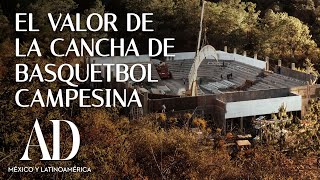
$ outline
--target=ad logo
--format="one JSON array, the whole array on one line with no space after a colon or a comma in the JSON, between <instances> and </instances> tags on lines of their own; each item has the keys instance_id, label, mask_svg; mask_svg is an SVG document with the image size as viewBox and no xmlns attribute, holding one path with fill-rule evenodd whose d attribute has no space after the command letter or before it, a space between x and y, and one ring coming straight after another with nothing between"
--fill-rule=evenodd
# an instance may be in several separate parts
<instances>
[{"instance_id":1,"label":"ad logo","mask_svg":"<svg viewBox=\"0 0 320 180\"><path fill-rule=\"evenodd\" d=\"M43 156L41 160L69 160L73 158L77 153L79 149L80 145L80 135L78 129L75 124L69 121L65 120L49 120L52 122L53 126L53 145L52 158L50 155L41 130L38 120L36 119L27 145L24 153L21 159L19 160L31 160L29 157L28 153L29 151L29 147L40 146L41 151ZM72 147L72 149L68 157L64 159L60 159L60 122L66 122L69 126L71 128L73 140ZM39 145L32 145L30 144L32 136L34 130L36 135Z\"/></svg>"}]
</instances>

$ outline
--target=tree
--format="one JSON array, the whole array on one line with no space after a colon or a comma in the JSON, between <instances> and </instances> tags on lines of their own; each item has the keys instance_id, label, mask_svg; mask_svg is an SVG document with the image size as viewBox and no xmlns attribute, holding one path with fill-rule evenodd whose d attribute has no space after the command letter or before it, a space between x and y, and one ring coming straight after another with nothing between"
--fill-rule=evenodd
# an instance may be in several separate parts
<instances>
[{"instance_id":1,"label":"tree","mask_svg":"<svg viewBox=\"0 0 320 180\"><path fill-rule=\"evenodd\" d=\"M148 38L153 37L161 39L171 37L175 37L175 51L184 51L188 50L195 51L197 43L196 44L199 30L200 14L201 8L198 0L191 0L187 1L181 0L143 0L145 1L137 0L133 0L124 2L126 11L140 14L148 12L153 13L153 18L152 16L153 23L148 27L154 29L154 32L150 33L144 33L138 32L130 33L126 33L125 37L129 38L133 37L138 40L138 44L141 44L140 48L148 48L146 43Z\"/></svg>"},{"instance_id":2,"label":"tree","mask_svg":"<svg viewBox=\"0 0 320 180\"><path fill-rule=\"evenodd\" d=\"M40 0L32 3L27 7L28 11L33 13L34 19L34 27L38 28L40 31L35 33L33 32L28 32L21 34L21 41L27 44L31 43L34 37L36 37L39 45L42 50L43 54L52 55L46 52L50 52L50 44L53 39L57 38L61 38L65 39L64 44L56 48L57 52L64 51L64 53L67 46L68 48L68 42L74 35L70 30L66 29L61 32L59 30L55 32L53 31L48 18L48 13L52 13L55 20L59 17L60 14L65 15L72 12L76 9L77 5L73 0L57 0L59 1L52 0L46 1L48 0ZM23 6L19 8L24 8Z\"/></svg>"},{"instance_id":3,"label":"tree","mask_svg":"<svg viewBox=\"0 0 320 180\"><path fill-rule=\"evenodd\" d=\"M295 62L301 65L304 59L308 58L312 59L316 59L319 55L319 50L316 43L312 40L308 26L304 24L298 19L290 16L286 13L274 13L271 9L266 15L262 21L262 27L260 37L260 49L264 56L268 56L275 60L280 59L284 59L287 63L291 62Z\"/></svg>"},{"instance_id":4,"label":"tree","mask_svg":"<svg viewBox=\"0 0 320 180\"><path fill-rule=\"evenodd\" d=\"M246 3L240 1L242 0L225 0L218 3L208 3L208 8L206 12L206 24L208 27L208 37L209 43L213 45L218 48L222 49L225 45L233 47L240 49L254 51L256 46L256 39L259 16L260 12L255 10L256 5L250 2Z\"/></svg>"},{"instance_id":5,"label":"tree","mask_svg":"<svg viewBox=\"0 0 320 180\"><path fill-rule=\"evenodd\" d=\"M296 70L301 72L308 73L309 73L314 76L314 79L312 79L313 83L312 81L313 84L317 82L315 81L317 81L319 76L320 76L319 72L317 71L314 65L311 61L311 60L307 58L303 64L304 67L302 68L297 68Z\"/></svg>"},{"instance_id":6,"label":"tree","mask_svg":"<svg viewBox=\"0 0 320 180\"><path fill-rule=\"evenodd\" d=\"M1 33L0 42L0 55L1 53L0 59L0 69L2 69L4 70L1 70L0 71L0 79L1 77L1 73L2 75L5 70L1 65L3 65L4 58L12 57L14 53L14 45L12 40L13 34L13 27L8 18L4 15L0 4L0 35Z\"/></svg>"},{"instance_id":7,"label":"tree","mask_svg":"<svg viewBox=\"0 0 320 180\"><path fill-rule=\"evenodd\" d=\"M200 128L201 130L205 130L207 126L207 123L204 119L200 118L196 118L192 121L192 125L197 128Z\"/></svg>"}]
</instances>

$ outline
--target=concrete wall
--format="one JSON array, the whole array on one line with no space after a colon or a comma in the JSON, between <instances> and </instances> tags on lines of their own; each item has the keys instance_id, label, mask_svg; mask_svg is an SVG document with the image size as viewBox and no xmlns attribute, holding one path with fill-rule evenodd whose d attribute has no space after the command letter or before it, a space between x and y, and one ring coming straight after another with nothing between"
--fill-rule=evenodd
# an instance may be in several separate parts
<instances>
[{"instance_id":1,"label":"concrete wall","mask_svg":"<svg viewBox=\"0 0 320 180\"><path fill-rule=\"evenodd\" d=\"M134 64L152 64L151 59L148 55L141 55L137 57L138 56L129 55L131 56L119 57L121 56L107 57L92 57L87 59L87 63L92 64ZM102 70L101 71L101 76L104 78L106 74L106 68L100 65L100 69L98 69L99 67L96 67L95 70ZM114 75L115 70L116 72L116 67L112 65L111 70ZM140 68L136 68L138 69L134 71L136 72L140 75L141 74L141 70ZM152 68L155 68L153 65Z\"/></svg>"},{"instance_id":2,"label":"concrete wall","mask_svg":"<svg viewBox=\"0 0 320 180\"><path fill-rule=\"evenodd\" d=\"M266 62L264 61L259 60L249 57L243 56L238 54L234 54L221 51L217 51L219 60L234 60L238 62L239 62L252 66L262 69L265 69L266 67Z\"/></svg>"},{"instance_id":3,"label":"concrete wall","mask_svg":"<svg viewBox=\"0 0 320 180\"><path fill-rule=\"evenodd\" d=\"M222 101L225 102L247 101L250 100L263 99L274 98L290 96L291 95L290 90L291 89L285 88L281 89L271 89L267 90L249 91L243 91L226 93L217 95L217 98Z\"/></svg>"},{"instance_id":4,"label":"concrete wall","mask_svg":"<svg viewBox=\"0 0 320 180\"><path fill-rule=\"evenodd\" d=\"M267 99L263 99L246 101L230 102L226 103L226 111L225 117L226 119L233 118L244 117L261 115L268 114L277 113L280 106L283 104L287 107L287 112L296 111L300 111L301 109L302 101L302 97L300 96L290 96L288 97L273 98Z\"/></svg>"},{"instance_id":5,"label":"concrete wall","mask_svg":"<svg viewBox=\"0 0 320 180\"><path fill-rule=\"evenodd\" d=\"M148 99L148 112L161 112L162 105L165 104L168 112L173 109L176 111L191 111L199 106L212 108L206 110L206 113L212 113L216 125L224 130L226 125L225 118L233 118L269 114L278 112L279 107L284 103L287 107L287 111L301 111L301 114L304 115L308 105L310 98L320 97L320 85L316 85L312 86L304 86L292 88L275 89L255 91L248 91L227 93L218 95L190 97L165 97L167 98L159 97L152 97L157 99Z\"/></svg>"},{"instance_id":6,"label":"concrete wall","mask_svg":"<svg viewBox=\"0 0 320 180\"><path fill-rule=\"evenodd\" d=\"M148 112L152 113L157 112L161 112L163 103L166 107L166 111L170 113L174 108L174 112L182 114L187 112L192 113L198 106L198 110L202 110L204 112L204 116L209 117L211 117L211 119L207 119L208 123L220 128L225 129L225 118L226 107L225 103L221 101L216 99L217 98L214 95L210 96L204 96L186 97L176 98L154 99L149 99L148 101L148 105L149 109Z\"/></svg>"},{"instance_id":7,"label":"concrete wall","mask_svg":"<svg viewBox=\"0 0 320 180\"><path fill-rule=\"evenodd\" d=\"M218 57L219 60L232 61L234 60L235 61L239 62L252 66L262 69L265 69L266 67L266 62L249 57L243 56L238 54L223 52L225 51L217 51ZM175 54L174 60L178 60L193 59L195 58L195 52L182 52L180 53L175 53L174 56Z\"/></svg>"},{"instance_id":8,"label":"concrete wall","mask_svg":"<svg viewBox=\"0 0 320 180\"><path fill-rule=\"evenodd\" d=\"M213 118L215 122L215 125L223 130L224 134L226 131L226 121L225 117L226 109L226 103L223 102L219 100L217 100L214 102L213 113Z\"/></svg>"},{"instance_id":9,"label":"concrete wall","mask_svg":"<svg viewBox=\"0 0 320 180\"><path fill-rule=\"evenodd\" d=\"M157 99L172 98L180 98L180 96L173 95L161 94L148 94L148 98L151 99Z\"/></svg>"},{"instance_id":10,"label":"concrete wall","mask_svg":"<svg viewBox=\"0 0 320 180\"><path fill-rule=\"evenodd\" d=\"M223 129L225 133L226 127L226 119L232 118L252 116L262 115L266 114L277 113L280 106L284 103L287 107L287 111L301 111L302 117L305 113L310 99L320 97L320 85L314 85L312 86L304 86L287 89L289 88L254 91L250 91L227 93L219 95L188 97L167 97L163 99L148 99L148 112L161 112L162 105L165 104L168 112L173 109L177 112L179 111L183 112L192 112L197 106L206 107L205 113L213 115L214 124ZM155 98L164 98L162 97L152 97Z\"/></svg>"},{"instance_id":11,"label":"concrete wall","mask_svg":"<svg viewBox=\"0 0 320 180\"><path fill-rule=\"evenodd\" d=\"M174 60L181 60L190 59L194 59L195 57L195 52L179 52L181 53L176 53L172 54L174 55Z\"/></svg>"},{"instance_id":12,"label":"concrete wall","mask_svg":"<svg viewBox=\"0 0 320 180\"><path fill-rule=\"evenodd\" d=\"M313 75L305 73L299 71L293 70L290 68L280 66L276 66L275 71L273 71L282 75L290 77L303 81L309 81L315 79L315 77ZM279 70L280 67L280 72Z\"/></svg>"},{"instance_id":13,"label":"concrete wall","mask_svg":"<svg viewBox=\"0 0 320 180\"><path fill-rule=\"evenodd\" d=\"M310 86L305 86L295 87L290 89L291 92L299 95L302 96L302 105L301 114L303 117L306 113L308 106L309 101L312 99L319 98L320 96L320 85L308 85Z\"/></svg>"},{"instance_id":14,"label":"concrete wall","mask_svg":"<svg viewBox=\"0 0 320 180\"><path fill-rule=\"evenodd\" d=\"M209 106L214 104L214 101L216 101L214 96L198 96L194 97L183 97L173 98L153 99L149 99L149 111L152 112L161 112L163 103L166 107L167 111L171 111L173 109L176 111L187 110L194 109L199 106Z\"/></svg>"}]
</instances>

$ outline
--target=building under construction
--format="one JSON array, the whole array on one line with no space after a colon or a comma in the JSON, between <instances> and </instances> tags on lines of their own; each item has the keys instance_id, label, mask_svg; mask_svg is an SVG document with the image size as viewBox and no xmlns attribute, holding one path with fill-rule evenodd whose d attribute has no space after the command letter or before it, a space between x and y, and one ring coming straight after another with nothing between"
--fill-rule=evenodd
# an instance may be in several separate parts
<instances>
[{"instance_id":1,"label":"building under construction","mask_svg":"<svg viewBox=\"0 0 320 180\"><path fill-rule=\"evenodd\" d=\"M239 130L243 132L250 126L252 120L261 116L269 117L273 113L278 113L278 109L282 105L286 106L287 112L291 112L298 117L304 116L309 100L320 96L320 87L315 83L316 79L313 75L296 71L293 63L291 68L283 67L280 60L273 70L269 69L269 59L259 60L255 54L253 58L246 56L246 52L241 55L237 54L236 49L231 53L227 53L227 47L222 51L217 51L211 46L205 46L197 54L194 52L188 52L176 53L174 58L169 58L161 61L156 59L152 59L147 56L133 57L135 56L121 57L115 57L103 58L99 57L91 58L90 63L106 64L110 63L115 64L119 63L131 66L137 63L145 65L152 64L152 78L160 81L156 83L134 83L129 81L121 85L117 84L114 88L131 88L139 89L140 95L143 100L143 108L131 107L130 112L132 118L136 118L144 114L162 112L166 112L172 114L183 114L188 112L196 116L203 116L212 126L222 128L224 132ZM136 74L142 73L137 70Z\"/></svg>"},{"instance_id":2,"label":"building under construction","mask_svg":"<svg viewBox=\"0 0 320 180\"><path fill-rule=\"evenodd\" d=\"M90 59L89 63L108 64L114 64L121 63L131 66L137 63L145 65L152 64L152 78L160 81L156 83L133 83L129 81L124 85L116 84L113 88L130 88L139 89L140 95L143 100L143 108L131 107L130 114L131 118L136 118L144 114L160 112L164 112L172 114L183 114L188 112L195 116L201 116L205 118L211 126L218 127L225 132L237 130L241 132L246 132L246 128L250 128L251 122L261 116L269 117L273 113L278 113L280 107L284 105L287 111L298 117L304 116L310 99L315 98L320 96L320 87L315 83L317 79L310 72L304 73L297 71L293 63L291 68L283 67L280 60L275 68L271 70L268 56L263 60L259 60L256 53L253 58L247 56L245 51L242 55L237 54L236 48L229 54L227 47L222 51L218 51L210 45L203 46L200 50L203 30L203 20L206 1L202 1L202 5L198 43L196 52L186 52L176 53L173 59L172 57L162 60L152 59L147 56L112 57L106 58L97 57ZM137 70L136 74L142 73ZM101 77L104 77L103 70Z\"/></svg>"}]
</instances>

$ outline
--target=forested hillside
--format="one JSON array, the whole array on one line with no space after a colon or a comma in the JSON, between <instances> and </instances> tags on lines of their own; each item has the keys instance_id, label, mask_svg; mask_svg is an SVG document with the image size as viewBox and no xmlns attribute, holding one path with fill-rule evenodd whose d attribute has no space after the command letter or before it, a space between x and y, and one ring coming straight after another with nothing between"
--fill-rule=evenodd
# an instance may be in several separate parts
<instances>
[{"instance_id":1,"label":"forested hillside","mask_svg":"<svg viewBox=\"0 0 320 180\"><path fill-rule=\"evenodd\" d=\"M307 58L317 65L320 53L318 44L320 43L319 27L320 23L320 11L319 2L315 0L292 0L286 1L282 0L278 1L273 0L265 1L254 0L250 1L232 0L223 0L219 1L215 0L207 3L205 13L204 29L205 35L204 43L213 45L217 49L223 49L224 46L228 46L230 50L234 48L238 48L240 53L245 50L251 55L257 51L261 59L268 55L274 63L281 58L286 66L295 61L298 67L303 67L304 63ZM26 43L34 36L27 33L22 33L16 34L13 30L15 12L34 12L38 17L35 24L42 29L46 29L48 25L45 21L46 13L50 11L55 14L69 12L74 13L79 12L87 15L91 12L103 13L104 11L116 13L118 17L118 22L119 32L108 32L105 34L92 34L95 36L126 38L134 37L139 40L137 45L147 50L145 41L150 37L164 38L165 37L176 37L176 42L174 51L195 51L200 17L200 0L132 0L128 1L124 0L93 1L75 0L59 0L55 1L51 0L46 1L42 0L3 0L1 5L0 20L1 43L9 43L8 40L12 42L13 37L22 37ZM146 12L150 12L154 13L153 24L155 32L149 33L127 33L125 30L125 13L134 12L139 13ZM42 31L39 37L45 37L41 43L49 43L53 36L61 36L60 34L49 33L49 31ZM79 34L78 37L91 38L89 34ZM66 31L62 36L66 37L69 35Z\"/></svg>"}]
</instances>

